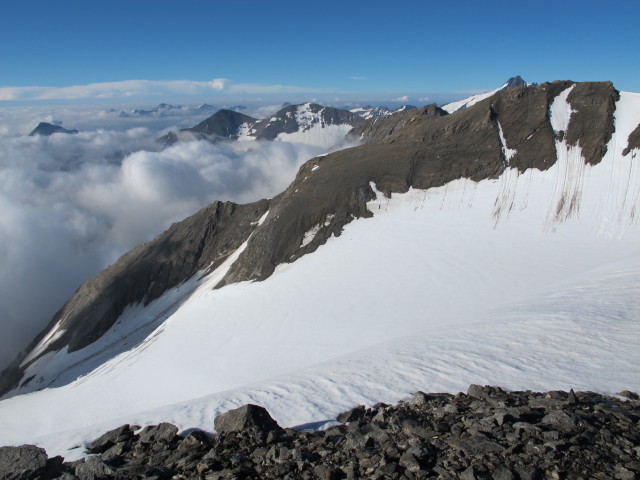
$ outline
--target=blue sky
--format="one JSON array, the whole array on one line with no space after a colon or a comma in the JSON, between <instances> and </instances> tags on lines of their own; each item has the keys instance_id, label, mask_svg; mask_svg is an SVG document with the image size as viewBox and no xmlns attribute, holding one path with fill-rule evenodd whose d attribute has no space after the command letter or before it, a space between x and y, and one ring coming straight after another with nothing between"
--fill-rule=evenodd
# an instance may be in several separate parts
<instances>
[{"instance_id":1,"label":"blue sky","mask_svg":"<svg viewBox=\"0 0 640 480\"><path fill-rule=\"evenodd\" d=\"M317 98L330 99L393 98L407 95L415 103L440 94L461 94L492 89L516 73L532 83L558 79L613 81L618 89L640 92L640 3L636 0L605 2L587 0L522 2L500 1L326 1L322 2L264 1L226 2L195 0L172 1L158 0L99 1L86 0L2 2L0 20L0 103L62 101L110 101L133 102L147 97L165 101L190 99L208 101L268 98L286 100Z\"/></svg>"}]
</instances>

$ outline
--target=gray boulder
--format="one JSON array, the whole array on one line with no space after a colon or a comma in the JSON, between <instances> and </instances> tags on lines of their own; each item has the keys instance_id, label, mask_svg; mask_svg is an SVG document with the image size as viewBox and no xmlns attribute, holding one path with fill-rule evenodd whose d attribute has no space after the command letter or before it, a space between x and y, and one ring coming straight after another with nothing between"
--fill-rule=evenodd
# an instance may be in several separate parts
<instances>
[{"instance_id":1,"label":"gray boulder","mask_svg":"<svg viewBox=\"0 0 640 480\"><path fill-rule=\"evenodd\" d=\"M75 475L81 480L100 480L105 478L114 477L115 471L107 465L97 456L90 456L83 462L78 462L75 468Z\"/></svg>"},{"instance_id":2,"label":"gray boulder","mask_svg":"<svg viewBox=\"0 0 640 480\"><path fill-rule=\"evenodd\" d=\"M169 443L176 439L178 429L175 425L165 422L158 425L145 427L143 431L140 434L139 441L143 443L153 443L161 441Z\"/></svg>"},{"instance_id":3,"label":"gray boulder","mask_svg":"<svg viewBox=\"0 0 640 480\"><path fill-rule=\"evenodd\" d=\"M267 432L281 429L277 422L273 419L265 408L252 404L248 404L241 407L229 411L216 417L214 421L214 428L219 433L240 431L249 428L255 428Z\"/></svg>"},{"instance_id":4,"label":"gray boulder","mask_svg":"<svg viewBox=\"0 0 640 480\"><path fill-rule=\"evenodd\" d=\"M135 435L130 425L127 424L112 430L104 434L87 445L87 451L92 454L105 452L116 444L129 441Z\"/></svg>"},{"instance_id":5,"label":"gray boulder","mask_svg":"<svg viewBox=\"0 0 640 480\"><path fill-rule=\"evenodd\" d=\"M337 421L344 423L352 422L364 417L366 409L364 405L360 405L348 411L342 413L337 416Z\"/></svg>"},{"instance_id":6,"label":"gray boulder","mask_svg":"<svg viewBox=\"0 0 640 480\"><path fill-rule=\"evenodd\" d=\"M36 478L36 473L46 467L48 457L44 449L31 445L24 445L17 447L10 446L4 447L0 447L0 479Z\"/></svg>"}]
</instances>

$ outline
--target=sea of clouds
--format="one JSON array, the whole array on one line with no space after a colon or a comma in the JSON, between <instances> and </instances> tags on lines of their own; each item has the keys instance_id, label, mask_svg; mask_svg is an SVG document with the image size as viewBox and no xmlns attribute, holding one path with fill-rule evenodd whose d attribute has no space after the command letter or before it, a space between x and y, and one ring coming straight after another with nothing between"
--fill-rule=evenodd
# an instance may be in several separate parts
<instances>
[{"instance_id":1,"label":"sea of clouds","mask_svg":"<svg viewBox=\"0 0 640 480\"><path fill-rule=\"evenodd\" d=\"M174 222L182 219L215 200L228 200L243 203L273 196L287 187L302 162L326 152L326 148L280 142L235 142L214 144L203 141L184 142L164 149L154 140L168 130L195 125L213 112L178 110L167 115L121 118L119 111L84 107L14 107L0 110L0 262L0 369L7 365L48 323L54 314L82 283L93 276L131 248L154 237ZM81 132L77 135L57 134L47 137L27 135L41 121L53 122Z\"/></svg>"}]
</instances>

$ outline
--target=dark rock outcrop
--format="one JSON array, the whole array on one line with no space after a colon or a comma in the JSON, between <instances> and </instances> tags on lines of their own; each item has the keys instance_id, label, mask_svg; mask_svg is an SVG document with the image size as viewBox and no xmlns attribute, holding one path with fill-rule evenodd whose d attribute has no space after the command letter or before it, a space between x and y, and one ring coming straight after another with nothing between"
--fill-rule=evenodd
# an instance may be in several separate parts
<instances>
[{"instance_id":1,"label":"dark rock outcrop","mask_svg":"<svg viewBox=\"0 0 640 480\"><path fill-rule=\"evenodd\" d=\"M52 135L56 133L73 134L79 134L78 130L73 129L71 130L66 129L59 125L52 124L44 122L40 122L35 129L30 132L29 136L48 136Z\"/></svg>"},{"instance_id":2,"label":"dark rock outcrop","mask_svg":"<svg viewBox=\"0 0 640 480\"><path fill-rule=\"evenodd\" d=\"M526 85L526 83L522 77L518 75L508 79L505 85L508 88L512 87L516 87Z\"/></svg>"},{"instance_id":3,"label":"dark rock outcrop","mask_svg":"<svg viewBox=\"0 0 640 480\"><path fill-rule=\"evenodd\" d=\"M87 452L92 454L103 453L115 445L124 442L130 441L134 434L134 430L131 426L127 424L110 431L101 436L87 445Z\"/></svg>"},{"instance_id":4,"label":"dark rock outcrop","mask_svg":"<svg viewBox=\"0 0 640 480\"><path fill-rule=\"evenodd\" d=\"M636 149L640 149L640 123L632 132L629 136L627 140L627 147L623 150L623 155L628 155L632 150Z\"/></svg>"},{"instance_id":5,"label":"dark rock outcrop","mask_svg":"<svg viewBox=\"0 0 640 480\"><path fill-rule=\"evenodd\" d=\"M175 427L162 424L124 438L105 452L80 461L63 463L60 458L47 460L44 452L31 446L0 448L0 478L23 479L140 479L144 478L223 479L385 479L398 480L431 479L515 480L530 479L636 479L640 474L640 401L619 399L590 392L575 392L576 402L571 401L571 392L555 391L536 393L529 391L509 392L500 388L472 385L465 394L427 394L419 391L408 401L395 406L378 404L372 408L357 407L358 414L347 422L321 431L258 428L253 424L234 424L232 429L221 429L214 435L195 430L185 437L170 435L147 437L145 431L178 431ZM30 457L28 461L5 462L5 451L12 458ZM125 425L119 431L130 431ZM104 443L97 440L89 445Z\"/></svg>"},{"instance_id":6,"label":"dark rock outcrop","mask_svg":"<svg viewBox=\"0 0 640 480\"><path fill-rule=\"evenodd\" d=\"M614 131L613 118L615 103L619 98L619 92L615 90L611 82L591 82L587 83L577 83L568 96L568 101L571 105L573 111L567 134L567 142L571 145L580 145L586 162L593 165L601 161L607 150L607 145Z\"/></svg>"},{"instance_id":7,"label":"dark rock outcrop","mask_svg":"<svg viewBox=\"0 0 640 480\"><path fill-rule=\"evenodd\" d=\"M31 445L24 445L17 447L0 447L0 478L4 479L37 478L37 472L44 470L47 464L48 457L44 449Z\"/></svg>"},{"instance_id":8,"label":"dark rock outcrop","mask_svg":"<svg viewBox=\"0 0 640 480\"><path fill-rule=\"evenodd\" d=\"M236 111L227 109L223 109L218 111L209 117L193 127L180 130L178 132L170 131L155 141L165 146L169 146L174 144L179 141L190 140L205 140L215 143L222 141L236 140L239 136L240 130L243 125L252 125L259 121L254 118Z\"/></svg>"},{"instance_id":9,"label":"dark rock outcrop","mask_svg":"<svg viewBox=\"0 0 640 480\"><path fill-rule=\"evenodd\" d=\"M395 112L389 115L380 117L372 118L355 127L349 134L350 136L361 139L365 141L380 140L403 128L407 122L410 122L414 116L420 115L431 116L444 116L448 113L435 105L428 105L418 109L409 109Z\"/></svg>"},{"instance_id":10,"label":"dark rock outcrop","mask_svg":"<svg viewBox=\"0 0 640 480\"><path fill-rule=\"evenodd\" d=\"M200 133L208 136L219 137L225 139L237 139L239 128L244 124L252 124L258 121L254 118L233 110L220 110L195 126L186 130L195 133Z\"/></svg>"}]
</instances>

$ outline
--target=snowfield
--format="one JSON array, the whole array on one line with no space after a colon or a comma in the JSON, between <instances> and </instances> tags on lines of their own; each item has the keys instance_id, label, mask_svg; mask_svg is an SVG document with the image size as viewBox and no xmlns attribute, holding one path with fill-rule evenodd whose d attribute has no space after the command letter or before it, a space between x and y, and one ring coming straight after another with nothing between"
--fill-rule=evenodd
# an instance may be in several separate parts
<instances>
[{"instance_id":1,"label":"snowfield","mask_svg":"<svg viewBox=\"0 0 640 480\"><path fill-rule=\"evenodd\" d=\"M267 281L230 285L218 290L211 289L233 262L232 258L209 276L190 280L147 306L131 306L108 334L94 344L72 354L62 351L48 355L49 367L39 372L46 389L0 401L0 445L36 444L69 460L83 456L83 444L109 429L127 423L143 425L169 421L183 429L200 428L211 432L215 415L248 402L265 406L283 427L330 421L340 412L360 403L396 402L415 390L459 392L472 383L499 385L509 389L559 389L592 390L612 394L625 389L640 391L640 229L637 218L640 205L640 150L622 157L628 135L640 121L640 95L623 93L616 107L616 130L601 164L585 166L578 149L557 141L558 162L546 172L506 170L500 178L477 183L461 179L430 191L414 190L387 198L381 193L368 206L375 216L350 223L341 235L292 264L281 265ZM571 120L565 90L551 107L552 124L556 130ZM507 159L514 153L504 141L510 134L499 129Z\"/></svg>"}]
</instances>

